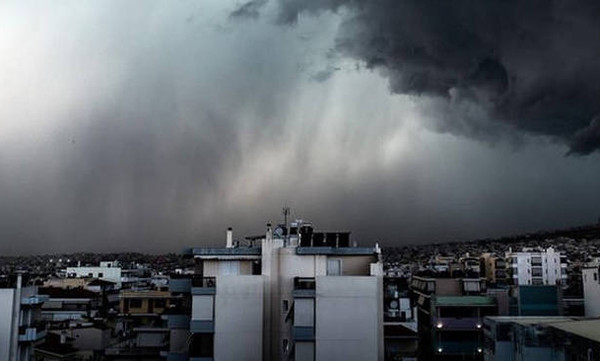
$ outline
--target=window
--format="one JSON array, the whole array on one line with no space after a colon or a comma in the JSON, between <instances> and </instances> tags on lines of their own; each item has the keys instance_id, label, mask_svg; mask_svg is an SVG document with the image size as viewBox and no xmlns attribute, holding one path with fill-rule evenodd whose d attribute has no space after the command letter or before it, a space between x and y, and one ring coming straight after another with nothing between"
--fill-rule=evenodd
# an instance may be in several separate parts
<instances>
[{"instance_id":1,"label":"window","mask_svg":"<svg viewBox=\"0 0 600 361\"><path fill-rule=\"evenodd\" d=\"M191 341L189 344L189 356L203 358L201 357L212 358L214 355L214 334L210 333L194 333L191 337Z\"/></svg>"},{"instance_id":2,"label":"window","mask_svg":"<svg viewBox=\"0 0 600 361\"><path fill-rule=\"evenodd\" d=\"M593 273L594 281L598 281L598 274L597 273Z\"/></svg>"},{"instance_id":3,"label":"window","mask_svg":"<svg viewBox=\"0 0 600 361\"><path fill-rule=\"evenodd\" d=\"M101 272L98 273L98 278L102 278L103 277L103 273Z\"/></svg>"},{"instance_id":4,"label":"window","mask_svg":"<svg viewBox=\"0 0 600 361\"><path fill-rule=\"evenodd\" d=\"M286 312L288 311L289 307L289 301L287 300L283 300L282 305L283 311Z\"/></svg>"},{"instance_id":5,"label":"window","mask_svg":"<svg viewBox=\"0 0 600 361\"><path fill-rule=\"evenodd\" d=\"M93 277L93 273L89 272L91 273L88 273L88 277L92 278Z\"/></svg>"},{"instance_id":6,"label":"window","mask_svg":"<svg viewBox=\"0 0 600 361\"><path fill-rule=\"evenodd\" d=\"M129 306L132 308L141 308L142 306L142 300L140 299L130 299L129 302Z\"/></svg>"},{"instance_id":7,"label":"window","mask_svg":"<svg viewBox=\"0 0 600 361\"><path fill-rule=\"evenodd\" d=\"M334 276L342 275L341 274L341 260L339 259L328 259L327 262L327 275Z\"/></svg>"},{"instance_id":8,"label":"window","mask_svg":"<svg viewBox=\"0 0 600 361\"><path fill-rule=\"evenodd\" d=\"M154 302L154 306L158 308L165 308L166 304L165 300L155 300Z\"/></svg>"}]
</instances>

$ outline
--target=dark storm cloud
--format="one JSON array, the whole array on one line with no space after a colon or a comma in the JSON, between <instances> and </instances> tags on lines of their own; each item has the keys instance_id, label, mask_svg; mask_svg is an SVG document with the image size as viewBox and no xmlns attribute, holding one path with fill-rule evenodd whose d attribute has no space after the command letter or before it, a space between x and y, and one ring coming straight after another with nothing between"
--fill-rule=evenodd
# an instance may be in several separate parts
<instances>
[{"instance_id":1,"label":"dark storm cloud","mask_svg":"<svg viewBox=\"0 0 600 361\"><path fill-rule=\"evenodd\" d=\"M572 153L587 154L600 148L597 119L600 114L600 3L594 0L564 1L531 0L487 1L472 0L456 1L390 0L281 0L278 20L284 24L295 24L302 13L315 14L325 11L341 13L343 20L337 35L335 49L342 54L365 63L369 68L380 69L388 77L391 90L395 93L444 98L452 105L451 116L441 116L446 123L439 126L447 131L471 135L495 132L496 127L481 128L481 118L459 111L474 103L490 121L505 124L527 133L545 135L561 139L569 145Z\"/></svg>"},{"instance_id":2,"label":"dark storm cloud","mask_svg":"<svg viewBox=\"0 0 600 361\"><path fill-rule=\"evenodd\" d=\"M259 17L260 11L267 3L267 0L252 0L242 4L230 13L230 18L248 18L255 19Z\"/></svg>"},{"instance_id":3,"label":"dark storm cloud","mask_svg":"<svg viewBox=\"0 0 600 361\"><path fill-rule=\"evenodd\" d=\"M347 229L361 244L392 244L480 237L584 223L597 218L600 193L598 152L587 157L564 157L565 145L528 134L555 134L581 147L572 149L579 154L594 150L598 140L598 121L549 132L547 122L529 123L520 118L501 118L501 114L554 112L550 99L562 100L568 92L579 113L588 102L584 90L596 91L586 76L578 88L565 73L582 74L579 64L587 63L590 80L594 76L594 47L575 42L563 57L563 68L550 58L547 69L538 64L539 45L517 58L521 44L479 33L481 43L502 44L503 53L464 42L457 53L454 36L439 36L474 10L446 9L449 18L429 19L426 5L401 2L300 1L296 2L231 1L175 2L148 0L142 4L117 0L46 2L27 0L0 3L0 55L0 79L0 253L25 253L91 251L178 251L183 247L223 244L224 229L233 225L235 237L262 232L266 221L278 222L283 204L292 207L292 216L312 220L321 230ZM513 123L528 143L518 152L504 142L489 145L508 129ZM465 37L473 27L493 27L489 17L453 30ZM548 88L548 70L556 72L556 91L538 99L532 96ZM548 34L561 47L574 37ZM390 95L388 82L395 92L412 95ZM407 22L399 32L396 19ZM377 71L360 71L366 64ZM509 28L496 37L509 36ZM297 17L304 12L317 16ZM436 132L426 131L434 123Z\"/></svg>"}]
</instances>

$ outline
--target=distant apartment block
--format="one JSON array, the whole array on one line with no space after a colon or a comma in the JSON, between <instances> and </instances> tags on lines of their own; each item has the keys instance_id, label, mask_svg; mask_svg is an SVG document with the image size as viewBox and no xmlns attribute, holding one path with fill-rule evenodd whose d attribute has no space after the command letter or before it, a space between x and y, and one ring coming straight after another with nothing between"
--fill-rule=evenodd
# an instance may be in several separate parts
<instances>
[{"instance_id":1,"label":"distant apartment block","mask_svg":"<svg viewBox=\"0 0 600 361\"><path fill-rule=\"evenodd\" d=\"M600 264L594 264L583 268L582 273L583 290L585 314L586 317L600 317Z\"/></svg>"},{"instance_id":2,"label":"distant apartment block","mask_svg":"<svg viewBox=\"0 0 600 361\"><path fill-rule=\"evenodd\" d=\"M566 256L556 251L551 247L546 249L524 249L520 252L507 252L505 258L508 263L508 269L513 285L564 285L567 278L567 271Z\"/></svg>"},{"instance_id":3,"label":"distant apartment block","mask_svg":"<svg viewBox=\"0 0 600 361\"><path fill-rule=\"evenodd\" d=\"M489 253L485 253L480 256L481 272L481 276L486 278L487 282L492 286L504 286L508 284L507 273L507 265L506 261L504 257L500 257Z\"/></svg>"},{"instance_id":4,"label":"distant apartment block","mask_svg":"<svg viewBox=\"0 0 600 361\"><path fill-rule=\"evenodd\" d=\"M110 261L106 262L100 262L100 266L89 266L67 267L66 270L66 278L96 278L107 281L113 282L117 285L117 289L121 287L122 277L122 271L117 261Z\"/></svg>"},{"instance_id":5,"label":"distant apartment block","mask_svg":"<svg viewBox=\"0 0 600 361\"><path fill-rule=\"evenodd\" d=\"M274 360L294 360L298 361L317 360L384 360L383 316L383 274L379 248L361 248L351 246L349 232L315 232L310 222L295 221L288 227L282 225L273 229L269 224L264 235L249 237L244 241L234 241L232 231L228 230L225 248L193 248L188 253L195 258L197 273L191 281L191 297L190 338L188 354L189 360L246 360L251 361Z\"/></svg>"}]
</instances>

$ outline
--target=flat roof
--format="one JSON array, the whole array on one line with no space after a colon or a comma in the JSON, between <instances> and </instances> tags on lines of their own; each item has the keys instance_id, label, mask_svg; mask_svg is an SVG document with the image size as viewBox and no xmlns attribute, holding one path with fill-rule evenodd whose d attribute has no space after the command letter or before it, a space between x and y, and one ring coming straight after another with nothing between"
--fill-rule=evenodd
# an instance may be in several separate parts
<instances>
[{"instance_id":1,"label":"flat roof","mask_svg":"<svg viewBox=\"0 0 600 361\"><path fill-rule=\"evenodd\" d=\"M482 296L437 296L435 299L435 305L438 306L492 306L496 305L496 301L494 297Z\"/></svg>"},{"instance_id":2,"label":"flat roof","mask_svg":"<svg viewBox=\"0 0 600 361\"><path fill-rule=\"evenodd\" d=\"M600 342L600 319L587 319L583 320L574 320L567 322L562 322L554 323L550 324L550 328L551 327L576 335L596 342Z\"/></svg>"},{"instance_id":3,"label":"flat roof","mask_svg":"<svg viewBox=\"0 0 600 361\"><path fill-rule=\"evenodd\" d=\"M370 247L296 247L296 254L301 255L376 255L374 248Z\"/></svg>"},{"instance_id":4,"label":"flat roof","mask_svg":"<svg viewBox=\"0 0 600 361\"><path fill-rule=\"evenodd\" d=\"M235 248L193 248L184 250L184 254L198 256L226 256L249 255L261 255L261 247L237 247Z\"/></svg>"}]
</instances>

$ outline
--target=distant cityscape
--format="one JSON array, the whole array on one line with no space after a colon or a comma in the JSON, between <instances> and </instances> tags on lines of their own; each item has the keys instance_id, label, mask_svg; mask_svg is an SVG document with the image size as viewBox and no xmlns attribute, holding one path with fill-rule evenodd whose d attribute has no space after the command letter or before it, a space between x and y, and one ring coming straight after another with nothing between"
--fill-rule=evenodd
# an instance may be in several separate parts
<instances>
[{"instance_id":1,"label":"distant cityscape","mask_svg":"<svg viewBox=\"0 0 600 361\"><path fill-rule=\"evenodd\" d=\"M298 220L277 225L267 224L261 235L236 237L232 229L225 230L222 247L190 248L179 254L151 255L136 253L110 254L84 253L10 257L0 256L0 360L19 361L40 360L158 360L181 361L238 360L495 360L600 360L600 224L491 239L382 248L379 244L356 244L349 231L321 232L310 222Z\"/></svg>"}]
</instances>

